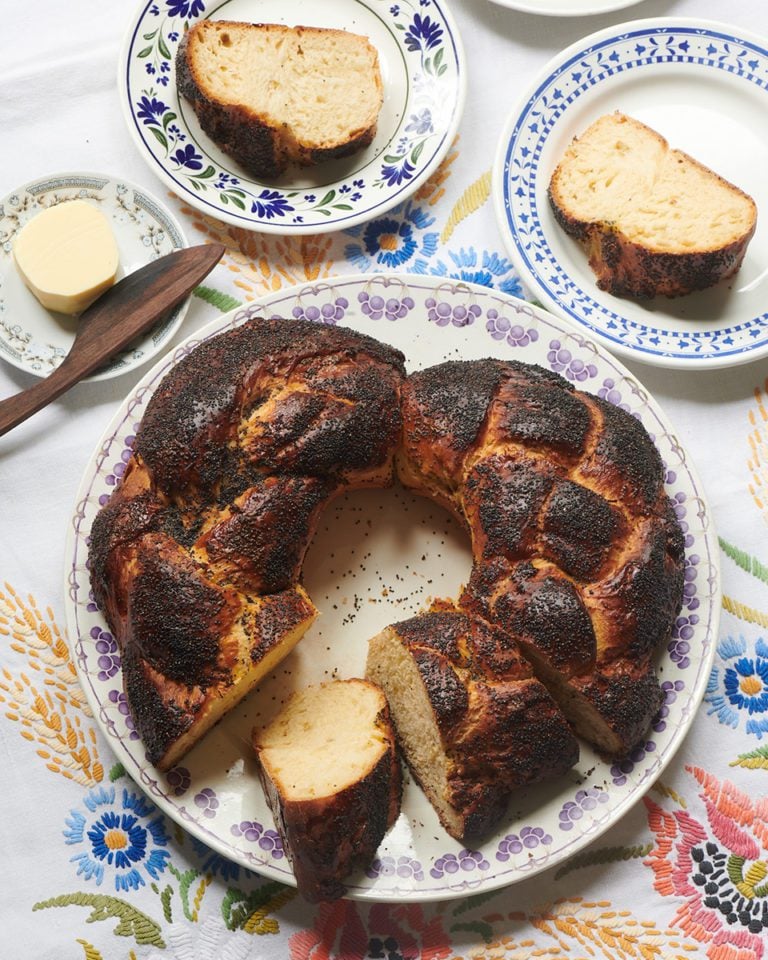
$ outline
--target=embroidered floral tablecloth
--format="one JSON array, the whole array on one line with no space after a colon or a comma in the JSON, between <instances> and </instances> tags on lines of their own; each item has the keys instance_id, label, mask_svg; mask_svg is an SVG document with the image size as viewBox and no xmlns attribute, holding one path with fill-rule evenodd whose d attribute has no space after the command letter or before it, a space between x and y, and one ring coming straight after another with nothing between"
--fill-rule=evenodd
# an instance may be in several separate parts
<instances>
[{"instance_id":1,"label":"embroidered floral tablecloth","mask_svg":"<svg viewBox=\"0 0 768 960\"><path fill-rule=\"evenodd\" d=\"M714 664L701 708L676 757L646 795L618 824L573 858L521 884L463 899L427 904L372 904L350 900L310 907L289 887L261 878L222 858L169 820L124 772L97 727L77 681L63 613L64 536L80 476L109 418L142 371L79 387L0 441L0 837L4 870L1 957L42 958L289 958L293 960L581 957L752 960L768 956L768 451L768 366L758 362L717 374L678 373L629 364L667 414L699 470L715 518L721 551L723 608ZM527 296L504 250L490 200L490 171L498 135L515 91L557 51L596 29L636 17L680 15L728 20L768 34L768 12L759 0L731 5L725 12L715 0L648 0L629 9L586 18L537 17L478 0L454 0L452 10L465 45L469 74L467 105L457 136L439 169L405 202L362 225L334 233L290 238L246 232L204 216L167 192L138 157L119 112L116 73L120 45L131 12L117 1L5 4L0 43L0 193L53 171L92 170L126 177L163 197L178 215L189 242L221 241L228 252L193 300L177 341L222 313L271 291L344 273L396 271L479 283L516 296ZM508 839L511 853L553 842L543 831L527 827ZM27 374L1 363L0 397L30 384ZM181 16L199 0L164 0ZM456 870L479 871L483 865L470 857L457 860ZM630 757L611 772L618 782L632 769ZM685 624L677 633L680 658L686 656ZM215 814L215 796L200 799Z\"/></svg>"}]
</instances>

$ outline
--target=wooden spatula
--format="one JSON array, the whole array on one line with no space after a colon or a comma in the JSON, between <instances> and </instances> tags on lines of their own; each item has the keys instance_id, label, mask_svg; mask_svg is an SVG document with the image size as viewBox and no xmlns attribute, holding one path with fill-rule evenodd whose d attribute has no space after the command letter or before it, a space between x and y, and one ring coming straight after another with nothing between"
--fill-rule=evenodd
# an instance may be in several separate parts
<instances>
[{"instance_id":1,"label":"wooden spatula","mask_svg":"<svg viewBox=\"0 0 768 960\"><path fill-rule=\"evenodd\" d=\"M182 301L219 261L225 248L217 244L205 244L175 251L150 263L128 275L108 290L80 316L75 342L61 364L46 378L0 403L0 437L19 424L98 368L107 360L156 323L162 315Z\"/></svg>"}]
</instances>

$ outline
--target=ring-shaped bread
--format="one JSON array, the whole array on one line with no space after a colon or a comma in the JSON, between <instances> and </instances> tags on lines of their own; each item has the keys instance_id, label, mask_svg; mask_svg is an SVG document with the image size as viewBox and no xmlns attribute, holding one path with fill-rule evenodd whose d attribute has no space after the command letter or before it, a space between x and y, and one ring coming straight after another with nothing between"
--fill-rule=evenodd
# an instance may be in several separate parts
<instances>
[{"instance_id":1,"label":"ring-shaped bread","mask_svg":"<svg viewBox=\"0 0 768 960\"><path fill-rule=\"evenodd\" d=\"M462 615L485 619L515 657L518 646L578 733L610 755L625 753L641 737L662 701L652 656L670 633L683 596L683 537L663 488L663 463L639 420L539 367L496 359L445 363L406 377L402 353L354 330L295 319L257 319L200 343L165 376L148 403L122 483L96 517L91 533L90 562L94 595L120 645L126 696L150 763L166 771L219 719L287 655L313 621L317 611L300 583L303 558L324 505L343 489L391 484L396 470L403 484L445 505L467 523L475 564L458 604ZM547 764L555 774L576 761L575 740L563 721L561 762ZM510 720L508 737L521 736Z\"/></svg>"}]
</instances>

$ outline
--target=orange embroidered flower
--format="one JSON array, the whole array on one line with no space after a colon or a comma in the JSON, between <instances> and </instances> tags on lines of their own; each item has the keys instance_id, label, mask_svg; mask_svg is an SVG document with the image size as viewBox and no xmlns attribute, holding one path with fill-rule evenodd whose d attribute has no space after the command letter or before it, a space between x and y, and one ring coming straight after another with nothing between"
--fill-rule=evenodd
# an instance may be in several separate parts
<instances>
[{"instance_id":1,"label":"orange embroidered flower","mask_svg":"<svg viewBox=\"0 0 768 960\"><path fill-rule=\"evenodd\" d=\"M706 823L701 822L684 810L666 811L650 799L645 800L651 829L656 837L656 845L645 862L655 873L654 887L663 895L683 898L674 921L688 936L708 945L707 956L712 960L762 960L768 938L768 797L754 801L728 781L722 781L698 767L688 767L701 787L700 794L706 813Z\"/></svg>"},{"instance_id":2,"label":"orange embroidered flower","mask_svg":"<svg viewBox=\"0 0 768 960\"><path fill-rule=\"evenodd\" d=\"M296 933L289 941L290 960L340 960L353 957L379 958L383 960L441 960L450 954L450 942L443 929L441 916L433 914L428 920L421 906L414 904L393 906L386 904L374 904L366 909L358 906L352 901L343 900L322 904L318 907L313 928Z\"/></svg>"}]
</instances>

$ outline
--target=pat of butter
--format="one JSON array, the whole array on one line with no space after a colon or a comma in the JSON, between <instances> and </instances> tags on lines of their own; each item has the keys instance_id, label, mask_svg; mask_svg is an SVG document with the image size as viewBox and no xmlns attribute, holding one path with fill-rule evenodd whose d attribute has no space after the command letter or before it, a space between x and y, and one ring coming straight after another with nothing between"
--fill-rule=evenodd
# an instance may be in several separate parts
<instances>
[{"instance_id":1,"label":"pat of butter","mask_svg":"<svg viewBox=\"0 0 768 960\"><path fill-rule=\"evenodd\" d=\"M13 248L13 256L21 278L43 306L51 310L73 315L80 313L114 282L118 267L118 250L110 223L98 208L84 200L76 199L48 207L31 219L20 231Z\"/></svg>"}]
</instances>

